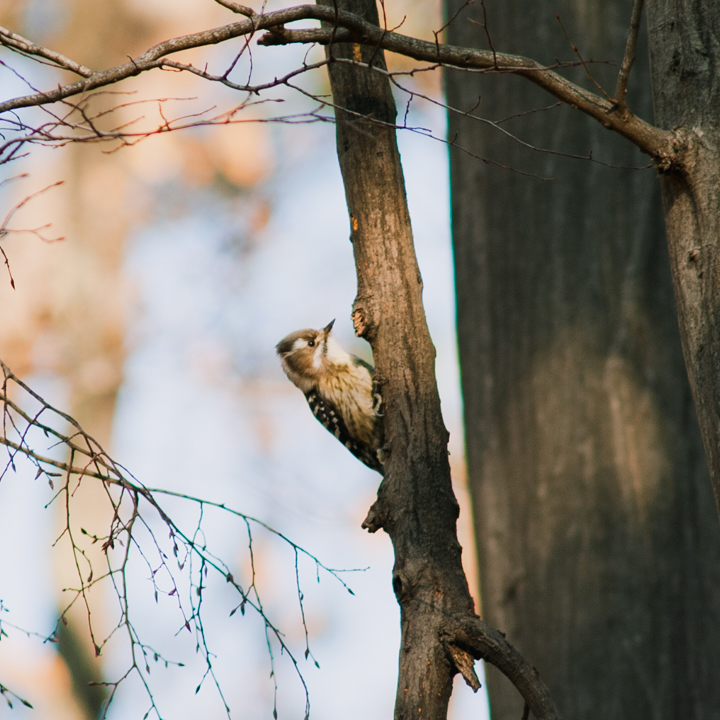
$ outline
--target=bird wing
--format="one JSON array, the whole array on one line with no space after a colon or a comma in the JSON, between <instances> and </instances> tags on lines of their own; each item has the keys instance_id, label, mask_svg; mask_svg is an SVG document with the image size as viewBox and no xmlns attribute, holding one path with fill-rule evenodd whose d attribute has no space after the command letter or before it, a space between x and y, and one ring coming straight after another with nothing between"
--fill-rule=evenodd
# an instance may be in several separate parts
<instances>
[{"instance_id":1,"label":"bird wing","mask_svg":"<svg viewBox=\"0 0 720 720\"><path fill-rule=\"evenodd\" d=\"M375 451L367 445L356 440L349 431L341 415L333 404L321 396L315 389L304 394L311 410L318 421L346 447L353 455L370 468L384 475L384 469Z\"/></svg>"},{"instance_id":2,"label":"bird wing","mask_svg":"<svg viewBox=\"0 0 720 720\"><path fill-rule=\"evenodd\" d=\"M357 356L351 355L352 362L357 366L361 366L367 369L370 373L370 375L374 375L374 367L370 364Z\"/></svg>"}]
</instances>

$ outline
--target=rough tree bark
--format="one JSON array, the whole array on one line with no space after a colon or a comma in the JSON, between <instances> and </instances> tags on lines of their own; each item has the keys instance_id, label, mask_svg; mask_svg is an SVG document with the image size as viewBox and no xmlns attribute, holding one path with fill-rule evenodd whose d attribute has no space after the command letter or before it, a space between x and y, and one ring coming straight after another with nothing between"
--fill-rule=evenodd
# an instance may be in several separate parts
<instances>
[{"instance_id":1,"label":"rough tree bark","mask_svg":"<svg viewBox=\"0 0 720 720\"><path fill-rule=\"evenodd\" d=\"M445 718L455 672L442 645L438 641L443 614L472 614L474 609L461 564L461 550L455 532L458 507L452 491L447 453L447 432L443 424L434 372L435 351L427 329L421 297L422 282L415 255L401 167L394 134L395 106L388 83L377 74L338 64L329 68L334 103L352 113L337 112L337 149L346 192L358 278L358 292L352 313L357 334L372 343L378 383L383 399L387 439L386 478L379 491L377 500L364 524L371 532L383 528L392 536L396 557L392 583L402 612L402 643L395 718ZM338 45L329 50L336 57L349 57L384 66L383 52L351 45ZM338 5L377 23L375 0L352 0ZM366 115L389 124L388 128L361 117Z\"/></svg>"},{"instance_id":2,"label":"rough tree bark","mask_svg":"<svg viewBox=\"0 0 720 720\"><path fill-rule=\"evenodd\" d=\"M453 227L458 295L458 325L470 475L480 559L484 615L536 663L564 715L573 718L720 718L720 686L715 673L720 661L720 534L681 353L656 179L649 172L619 170L530 150L477 120L451 113L449 137L466 150L515 169L560 180L550 183L482 163L455 147L451 150ZM561 0L504 3L487 1L488 31L497 51L518 52L549 64L572 53L554 14L558 14L585 58L619 61L623 56L632 3ZM590 118L565 107L515 118L501 126L541 149L597 157L616 165L643 166L647 161L623 139L612 136ZM520 79L449 71L446 76L449 105L466 112L481 102L472 114L497 120L548 104L549 97ZM476 4L449 26L449 43L478 47L485 42L483 8ZM641 44L632 73L629 105L640 117L651 118L647 48ZM493 719L518 719L522 709L507 682L488 672ZM690 203L672 204L679 177L674 172L663 181L670 226L693 232ZM672 253L691 287L704 267L711 276L707 248L691 256L689 248ZM612 92L618 67L590 66L594 77ZM685 311L679 288L681 314L702 312L697 296L688 297ZM677 70L669 106L683 107ZM582 84L586 73L580 68L567 76ZM717 197L717 179L701 197ZM449 18L462 6L459 0L448 3ZM702 223L717 241L717 224ZM651 20L652 33L669 24ZM716 381L706 399L716 404ZM662 128L678 122L658 116ZM709 285L704 297L720 297ZM670 94L670 79L658 82Z\"/></svg>"},{"instance_id":3,"label":"rough tree bark","mask_svg":"<svg viewBox=\"0 0 720 720\"><path fill-rule=\"evenodd\" d=\"M463 569L456 529L458 506L452 490L447 452L448 434L443 424L434 370L435 351L428 332L422 301L422 282L415 254L402 170L393 127L396 111L388 81L378 73L337 62L329 67L337 124L337 150L345 187L358 280L358 291L352 314L356 332L372 344L379 389L382 395L386 441L386 476L363 526L372 532L383 528L392 538L396 559L392 582L401 610L402 637L395 719L421 718L439 720L446 718L453 677L458 670L477 687L472 657L487 656L496 660L524 693L537 718L557 716L548 694L536 683L531 668L507 647L503 637L478 621ZM382 50L340 43L327 50L335 58L349 58L384 68ZM374 0L345 0L337 5L377 24L378 18Z\"/></svg>"},{"instance_id":4,"label":"rough tree bark","mask_svg":"<svg viewBox=\"0 0 720 720\"><path fill-rule=\"evenodd\" d=\"M720 6L711 0L687 1L653 0L647 7L655 119L658 126L675 131L679 153L675 169L660 176L666 227L683 348L718 507L720 512L720 346L720 265L718 241L720 237Z\"/></svg>"}]
</instances>

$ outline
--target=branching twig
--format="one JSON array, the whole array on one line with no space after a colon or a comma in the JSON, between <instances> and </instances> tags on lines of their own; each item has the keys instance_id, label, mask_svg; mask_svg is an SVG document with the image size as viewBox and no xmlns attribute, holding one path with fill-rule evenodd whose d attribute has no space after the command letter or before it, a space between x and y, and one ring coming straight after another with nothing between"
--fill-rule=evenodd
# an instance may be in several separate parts
<instances>
[{"instance_id":1,"label":"branching twig","mask_svg":"<svg viewBox=\"0 0 720 720\"><path fill-rule=\"evenodd\" d=\"M49 243L63 240L65 238L60 237L56 238L47 238L41 232L51 226L48 224L35 228L10 228L9 225L15 215L26 205L34 199L39 196L54 188L64 184L64 181L58 181L46 187L27 196L10 209L0 224L0 241L6 236L12 234L32 234ZM28 175L20 175L8 180L24 179ZM3 254L9 271L9 264L3 250Z\"/></svg>"},{"instance_id":2,"label":"branching twig","mask_svg":"<svg viewBox=\"0 0 720 720\"><path fill-rule=\"evenodd\" d=\"M5 686L4 684L0 683L0 695L2 695L11 709L13 708L12 698L14 698L21 703L27 707L32 709L33 708L32 704L15 693Z\"/></svg>"},{"instance_id":3,"label":"branching twig","mask_svg":"<svg viewBox=\"0 0 720 720\"><path fill-rule=\"evenodd\" d=\"M556 18L569 45L578 58L589 80L600 92L605 99L610 102L613 100L596 80L591 73L586 62L582 56L577 45L572 42L559 14L556 14Z\"/></svg>"},{"instance_id":4,"label":"branching twig","mask_svg":"<svg viewBox=\"0 0 720 720\"><path fill-rule=\"evenodd\" d=\"M560 716L548 689L541 679L537 670L507 641L503 633L491 627L478 618L465 617L448 621L441 634L447 648L453 647L471 655L476 659L483 659L497 667L513 684L520 693L536 720L559 720Z\"/></svg>"},{"instance_id":5,"label":"branching twig","mask_svg":"<svg viewBox=\"0 0 720 720\"><path fill-rule=\"evenodd\" d=\"M316 576L321 570L339 581L344 588L351 592L341 575L342 571L328 567L315 556L265 523L220 503L164 489L146 487L115 461L70 416L55 408L20 380L0 361L3 376L0 388L0 411L3 415L0 442L7 449L8 459L4 469L0 468L0 480L11 470L16 470L18 457L24 457L36 467L36 478L45 477L52 488L59 485L49 504L62 497L64 526L56 542L67 542L72 553L77 581L77 586L65 589L71 595L57 622L64 622L65 613L78 604L84 609L89 634L98 656L116 632L124 630L130 652L130 666L116 680L102 683L110 689L109 700L113 699L121 682L133 674L138 676L147 694L151 710L160 718L149 680L149 660L182 666L178 661L167 660L142 640L133 620L129 599L129 565L134 554L146 564L156 599L162 594L176 598L182 628L195 633L197 650L205 661L203 679L210 677L229 717L230 710L213 665L214 657L204 623L203 599L209 571L233 588L239 598L241 614L250 608L261 621L266 635L273 674L275 667L274 648L290 661L305 693L305 715L309 713L309 694L298 658L280 629L269 617L263 605L257 580L251 526L256 526L278 538L292 549L294 560L294 584L299 604L299 618L305 640L304 653L306 658L311 657L299 563L300 555L314 563ZM206 540L203 525L206 508L216 509L239 519L246 526L251 573L246 583L233 576L230 565L212 552ZM74 495L81 481L101 482L112 512L110 525L105 535L93 535L71 523ZM111 583L118 601L119 616L115 627L104 637L98 636L90 599L91 589ZM163 496L181 499L199 507L199 518L193 531L186 532L159 503ZM70 451L68 462L49 457L35 449L36 439L30 440L33 432L40 432L51 442L50 447L62 446ZM101 569L94 566L87 542L101 548L106 567ZM156 527L158 519L168 532L170 547L158 535ZM0 684L0 695L10 693ZM182 586L177 573L185 573ZM181 597L182 587L186 588L186 598Z\"/></svg>"},{"instance_id":6,"label":"branching twig","mask_svg":"<svg viewBox=\"0 0 720 720\"><path fill-rule=\"evenodd\" d=\"M563 102L589 115L608 128L629 139L645 153L665 161L675 153L672 133L657 128L634 116L624 117L611 113L615 106L613 100L588 91L529 58L492 51L476 50L420 40L389 31L364 21L351 13L324 6L304 5L260 15L207 31L171 39L154 46L130 62L102 71L96 72L86 79L48 91L0 102L0 113L13 109L48 104L106 86L164 65L166 56L184 50L218 43L262 30L276 30L285 24L305 19L314 19L332 23L334 27L315 30L291 31L286 30L260 39L262 44L322 42L336 42L338 27L346 28L350 33L343 41L350 40L404 55L419 60L465 70L514 73L527 78Z\"/></svg>"}]
</instances>

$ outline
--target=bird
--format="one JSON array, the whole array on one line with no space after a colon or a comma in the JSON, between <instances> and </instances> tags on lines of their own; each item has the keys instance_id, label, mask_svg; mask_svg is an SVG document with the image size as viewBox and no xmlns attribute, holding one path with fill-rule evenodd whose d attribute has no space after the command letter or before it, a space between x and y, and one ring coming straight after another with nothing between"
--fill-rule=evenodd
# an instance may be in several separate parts
<instances>
[{"instance_id":1,"label":"bird","mask_svg":"<svg viewBox=\"0 0 720 720\"><path fill-rule=\"evenodd\" d=\"M350 452L367 466L384 475L382 446L383 438L381 399L374 382L374 369L372 365L345 351L331 336L334 320L322 329L301 329L289 334L277 344L276 349L284 371L293 384L303 392L316 419L346 447Z\"/></svg>"}]
</instances>

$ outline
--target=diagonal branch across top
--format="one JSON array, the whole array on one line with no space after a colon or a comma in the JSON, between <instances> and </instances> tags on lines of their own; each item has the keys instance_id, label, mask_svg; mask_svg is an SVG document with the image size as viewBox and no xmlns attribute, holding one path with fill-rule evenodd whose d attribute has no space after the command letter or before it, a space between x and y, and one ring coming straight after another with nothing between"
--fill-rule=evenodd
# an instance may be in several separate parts
<instances>
[{"instance_id":1,"label":"diagonal branch across top","mask_svg":"<svg viewBox=\"0 0 720 720\"><path fill-rule=\"evenodd\" d=\"M626 55L618 81L620 97L612 100L584 88L556 72L562 65L546 66L530 58L489 50L481 50L426 41L383 29L349 12L318 5L302 5L258 15L248 8L224 1L224 6L246 16L242 20L209 30L173 38L155 45L129 62L104 70L94 71L0 27L0 42L13 50L54 62L56 66L83 75L82 79L49 90L0 102L0 113L20 108L47 105L103 87L154 69L179 68L168 56L184 50L217 44L243 36L252 36L260 31L268 31L257 41L262 45L351 42L371 46L440 66L474 71L519 74L541 87L559 100L591 116L605 127L627 138L662 166L666 166L675 152L672 133L654 126L632 114L626 107L623 89L626 84L632 55ZM288 30L285 26L297 20L321 20L332 26L314 29ZM633 28L639 21L640 4L636 3L637 11L633 12ZM635 47L631 37L629 48Z\"/></svg>"}]
</instances>

